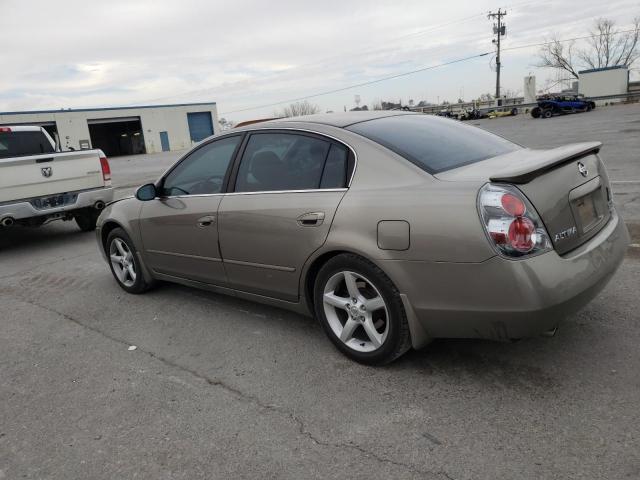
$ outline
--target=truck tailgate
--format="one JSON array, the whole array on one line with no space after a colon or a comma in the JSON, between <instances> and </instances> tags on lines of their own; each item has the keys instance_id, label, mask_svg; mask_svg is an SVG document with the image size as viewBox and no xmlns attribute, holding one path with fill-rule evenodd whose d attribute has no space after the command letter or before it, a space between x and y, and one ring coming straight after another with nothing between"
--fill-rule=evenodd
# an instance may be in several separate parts
<instances>
[{"instance_id":1,"label":"truck tailgate","mask_svg":"<svg viewBox=\"0 0 640 480\"><path fill-rule=\"evenodd\" d=\"M33 155L0 159L0 202L44 196L48 195L103 187L105 183L103 178L100 160L101 152L97 150L80 151Z\"/></svg>"}]
</instances>

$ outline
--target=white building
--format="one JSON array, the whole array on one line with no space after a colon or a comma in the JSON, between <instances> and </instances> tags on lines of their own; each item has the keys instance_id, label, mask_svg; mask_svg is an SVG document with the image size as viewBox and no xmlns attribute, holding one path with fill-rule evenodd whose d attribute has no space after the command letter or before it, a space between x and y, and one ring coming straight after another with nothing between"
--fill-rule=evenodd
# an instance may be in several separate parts
<instances>
[{"instance_id":1,"label":"white building","mask_svg":"<svg viewBox=\"0 0 640 480\"><path fill-rule=\"evenodd\" d=\"M594 97L626 94L628 91L629 75L628 68L624 66L609 67L587 70L578 72L579 76L579 81L578 92L586 97ZM605 100L610 102L613 100Z\"/></svg>"},{"instance_id":2,"label":"white building","mask_svg":"<svg viewBox=\"0 0 640 480\"><path fill-rule=\"evenodd\" d=\"M63 150L91 148L100 148L109 156L134 154L186 149L202 139L220 131L216 102L169 105L57 110L14 112L0 112L0 125L41 125L58 140Z\"/></svg>"}]
</instances>

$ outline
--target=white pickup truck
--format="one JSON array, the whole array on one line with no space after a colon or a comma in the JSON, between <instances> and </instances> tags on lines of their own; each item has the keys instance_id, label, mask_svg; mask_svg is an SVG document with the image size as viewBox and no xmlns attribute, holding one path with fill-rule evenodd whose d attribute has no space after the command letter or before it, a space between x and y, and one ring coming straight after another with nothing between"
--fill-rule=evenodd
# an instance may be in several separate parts
<instances>
[{"instance_id":1,"label":"white pickup truck","mask_svg":"<svg viewBox=\"0 0 640 480\"><path fill-rule=\"evenodd\" d=\"M42 127L34 126L0 126L0 226L7 227L12 225L39 226L56 219L69 220L74 219L82 231L94 230L100 212L108 202L113 201L113 191L109 163L101 149L61 152L57 151L54 141Z\"/></svg>"}]
</instances>

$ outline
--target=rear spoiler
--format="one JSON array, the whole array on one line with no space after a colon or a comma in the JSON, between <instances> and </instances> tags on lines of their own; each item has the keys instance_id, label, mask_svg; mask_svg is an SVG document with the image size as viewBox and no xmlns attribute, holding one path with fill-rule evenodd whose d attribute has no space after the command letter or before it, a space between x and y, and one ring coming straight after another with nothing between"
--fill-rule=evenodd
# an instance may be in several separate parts
<instances>
[{"instance_id":1,"label":"rear spoiler","mask_svg":"<svg viewBox=\"0 0 640 480\"><path fill-rule=\"evenodd\" d=\"M524 184L552 169L565 163L581 158L590 154L597 154L602 146L602 142L583 142L564 146L548 150L530 150L528 155L520 161L514 162L508 167L490 176L490 180L494 182L504 182L516 184Z\"/></svg>"}]
</instances>

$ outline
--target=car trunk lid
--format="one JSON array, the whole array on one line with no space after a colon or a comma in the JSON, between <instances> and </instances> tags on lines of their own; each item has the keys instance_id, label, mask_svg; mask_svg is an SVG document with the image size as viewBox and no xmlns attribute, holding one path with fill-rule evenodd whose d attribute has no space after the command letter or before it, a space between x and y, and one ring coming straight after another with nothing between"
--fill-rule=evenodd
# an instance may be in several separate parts
<instances>
[{"instance_id":1,"label":"car trunk lid","mask_svg":"<svg viewBox=\"0 0 640 480\"><path fill-rule=\"evenodd\" d=\"M610 186L605 168L598 155L602 143L596 142L589 142L569 145L548 150L537 150L523 149L460 168L436 174L437 179L448 181L467 181L480 180L512 184L521 190L538 211L556 250L560 254L566 253L587 241L597 233L607 222L610 216Z\"/></svg>"}]
</instances>

